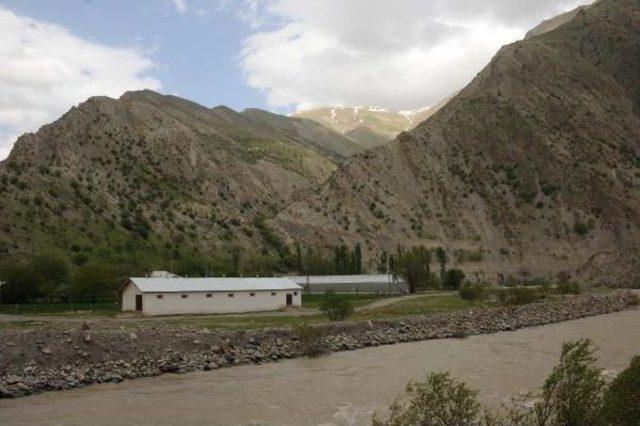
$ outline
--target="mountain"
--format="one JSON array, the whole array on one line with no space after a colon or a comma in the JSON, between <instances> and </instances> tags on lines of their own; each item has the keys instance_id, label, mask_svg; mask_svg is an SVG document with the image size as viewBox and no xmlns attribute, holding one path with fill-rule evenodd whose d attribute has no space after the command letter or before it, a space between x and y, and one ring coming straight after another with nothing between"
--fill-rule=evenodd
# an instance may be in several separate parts
<instances>
[{"instance_id":1,"label":"mountain","mask_svg":"<svg viewBox=\"0 0 640 426\"><path fill-rule=\"evenodd\" d=\"M317 244L362 241L368 259L376 258L378 247L393 249L397 244L408 245L445 246L452 263L460 266L473 278L552 276L560 271L574 271L599 253L635 252L640 240L640 78L640 3L636 0L601 0L591 7L578 10L570 19L553 29L502 48L483 71L470 84L429 119L411 131L401 133L392 143L356 155L338 169L320 190L279 214L274 223L289 240Z\"/></svg>"},{"instance_id":2,"label":"mountain","mask_svg":"<svg viewBox=\"0 0 640 426\"><path fill-rule=\"evenodd\" d=\"M321 124L347 137L365 149L385 144L394 139L399 133L413 128L431 116L446 102L412 111L395 112L375 107L328 107L306 110L296 113L293 117L305 118Z\"/></svg>"},{"instance_id":3,"label":"mountain","mask_svg":"<svg viewBox=\"0 0 640 426\"><path fill-rule=\"evenodd\" d=\"M225 107L207 108L177 97L161 95L150 91L128 92L118 99L95 97L73 108L57 121L18 139L9 157L0 164L0 254L38 253L44 251L76 252L80 257L148 255L151 260L175 256L185 252L226 250L231 246L270 250L276 242L270 241L262 222L264 217L272 217L293 200L324 181L346 157L362 149L347 138L310 120L280 116L259 110L248 110L240 113Z\"/></svg>"}]
</instances>

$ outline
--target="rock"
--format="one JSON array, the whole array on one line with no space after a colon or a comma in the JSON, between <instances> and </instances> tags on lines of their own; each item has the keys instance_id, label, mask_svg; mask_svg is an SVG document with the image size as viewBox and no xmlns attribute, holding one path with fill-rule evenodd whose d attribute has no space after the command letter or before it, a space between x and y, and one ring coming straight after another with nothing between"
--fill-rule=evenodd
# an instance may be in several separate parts
<instances>
[{"instance_id":1,"label":"rock","mask_svg":"<svg viewBox=\"0 0 640 426\"><path fill-rule=\"evenodd\" d=\"M137 334L133 332L132 331L129 335L129 338L132 340L137 340L138 338Z\"/></svg>"},{"instance_id":2,"label":"rock","mask_svg":"<svg viewBox=\"0 0 640 426\"><path fill-rule=\"evenodd\" d=\"M41 352L46 355L50 355L52 352L52 351L49 347L45 347L41 349Z\"/></svg>"},{"instance_id":3,"label":"rock","mask_svg":"<svg viewBox=\"0 0 640 426\"><path fill-rule=\"evenodd\" d=\"M83 338L83 341L88 344L92 343L92 337L91 333L86 333Z\"/></svg>"},{"instance_id":4,"label":"rock","mask_svg":"<svg viewBox=\"0 0 640 426\"><path fill-rule=\"evenodd\" d=\"M8 375L5 380L6 383L10 385L16 384L20 382L21 378L15 375Z\"/></svg>"},{"instance_id":5,"label":"rock","mask_svg":"<svg viewBox=\"0 0 640 426\"><path fill-rule=\"evenodd\" d=\"M202 342L199 340L195 339L194 341L193 339L193 344L196 345L200 345Z\"/></svg>"}]
</instances>

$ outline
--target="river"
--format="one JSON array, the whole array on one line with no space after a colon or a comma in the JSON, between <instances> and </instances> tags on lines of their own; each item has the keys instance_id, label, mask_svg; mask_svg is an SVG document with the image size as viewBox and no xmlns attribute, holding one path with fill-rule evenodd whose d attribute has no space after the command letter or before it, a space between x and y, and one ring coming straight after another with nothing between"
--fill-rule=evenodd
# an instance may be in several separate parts
<instances>
[{"instance_id":1,"label":"river","mask_svg":"<svg viewBox=\"0 0 640 426\"><path fill-rule=\"evenodd\" d=\"M450 370L456 376L481 391L481 397L486 403L496 406L515 395L537 390L557 360L562 342L580 337L591 337L598 345L599 366L613 372L625 367L633 355L640 352L640 309L512 332L470 337L465 339L437 340L364 349L356 351L336 353L315 359L304 358L257 366L253 365L180 375L167 375L116 384L95 385L70 391L52 392L14 400L0 400L0 425L202 425L369 425L372 413L382 411L397 395L402 393L408 380L423 378L427 372Z\"/></svg>"}]
</instances>

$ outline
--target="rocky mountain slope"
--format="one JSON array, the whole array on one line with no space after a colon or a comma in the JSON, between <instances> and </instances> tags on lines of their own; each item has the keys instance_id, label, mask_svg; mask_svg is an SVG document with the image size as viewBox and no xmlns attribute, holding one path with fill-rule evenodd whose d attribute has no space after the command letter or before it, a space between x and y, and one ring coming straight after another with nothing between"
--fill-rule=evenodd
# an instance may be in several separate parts
<instances>
[{"instance_id":1,"label":"rocky mountain slope","mask_svg":"<svg viewBox=\"0 0 640 426\"><path fill-rule=\"evenodd\" d=\"M329 244L339 241L366 241L365 250L370 259L376 256L377 247L393 248L397 244L445 245L451 260L473 274L494 280L497 273L525 277L555 274L559 271L573 271L597 253L633 250L640 240L640 81L636 72L640 67L640 2L633 0L600 0L590 8L578 10L573 17L556 28L502 48L485 69L469 85L427 121L413 130L401 134L394 142L356 156L334 173L318 193L278 215L275 224L292 240Z\"/></svg>"},{"instance_id":2,"label":"rocky mountain slope","mask_svg":"<svg viewBox=\"0 0 640 426\"><path fill-rule=\"evenodd\" d=\"M375 107L326 107L307 110L295 114L292 116L313 120L347 137L365 149L391 142L400 132L412 129L435 113L446 101L435 105L412 111L395 112Z\"/></svg>"},{"instance_id":3,"label":"rocky mountain slope","mask_svg":"<svg viewBox=\"0 0 640 426\"><path fill-rule=\"evenodd\" d=\"M309 189L323 182L347 156L362 150L352 141L310 120L284 117L258 110L250 110L240 113L224 107L209 109L180 98L142 91L127 93L117 100L104 97L92 98L71 110L55 123L45 126L35 134L26 134L18 140L9 158L0 163L0 254L37 253L52 249L88 256L120 254L125 261L138 253L160 259L195 250L212 252L233 246L270 249L261 217L271 217Z\"/></svg>"}]
</instances>

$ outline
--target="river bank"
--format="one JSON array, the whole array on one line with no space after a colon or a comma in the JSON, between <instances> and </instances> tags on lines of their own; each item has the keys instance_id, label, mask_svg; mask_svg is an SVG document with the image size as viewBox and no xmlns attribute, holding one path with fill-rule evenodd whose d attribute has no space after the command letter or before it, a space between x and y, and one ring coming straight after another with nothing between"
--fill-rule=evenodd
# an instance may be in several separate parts
<instances>
[{"instance_id":1,"label":"river bank","mask_svg":"<svg viewBox=\"0 0 640 426\"><path fill-rule=\"evenodd\" d=\"M295 332L290 329L227 332L202 329L170 328L156 323L133 331L123 328L108 328L94 329L86 324L73 327L7 331L0 333L3 344L0 348L0 398L19 397L46 391L70 389L95 383L116 383L126 380L163 374L216 369L235 365L258 364L303 356L304 352ZM326 351L335 352L383 345L493 333L553 323L625 310L633 304L633 298L624 292L605 295L574 296L563 301L552 301L512 307L482 308L467 311L406 318L401 320L350 322L322 325L326 332L322 345Z\"/></svg>"},{"instance_id":2,"label":"river bank","mask_svg":"<svg viewBox=\"0 0 640 426\"><path fill-rule=\"evenodd\" d=\"M557 364L563 342L584 338L592 338L597 348L598 366L604 370L607 377L612 377L628 366L630 359L638 353L640 310L629 310L537 327L458 339L442 339L366 348L356 351L343 351L316 358L303 357L291 360L177 375L169 374L116 384L108 383L58 392L48 392L23 398L0 400L0 424L18 426L62 425L71 426L153 425L292 426L370 426L374 411L384 416L387 405L404 392L408 380L423 380L428 373L450 371L452 376L479 391L480 400L494 409L516 397L532 392L536 396L553 366Z\"/></svg>"}]
</instances>

